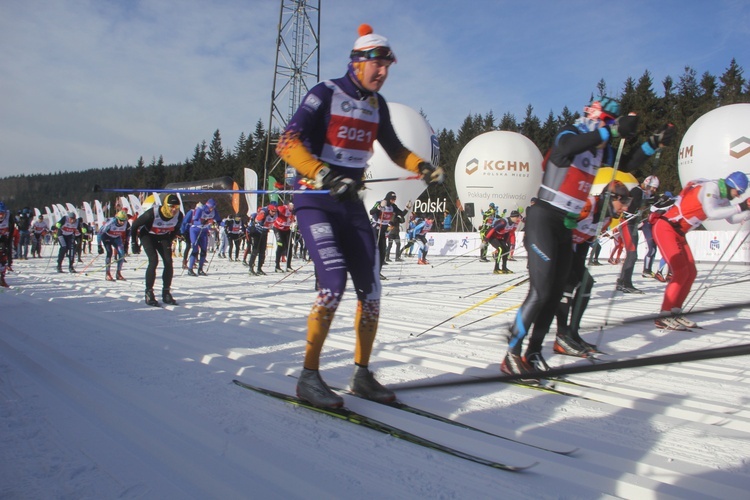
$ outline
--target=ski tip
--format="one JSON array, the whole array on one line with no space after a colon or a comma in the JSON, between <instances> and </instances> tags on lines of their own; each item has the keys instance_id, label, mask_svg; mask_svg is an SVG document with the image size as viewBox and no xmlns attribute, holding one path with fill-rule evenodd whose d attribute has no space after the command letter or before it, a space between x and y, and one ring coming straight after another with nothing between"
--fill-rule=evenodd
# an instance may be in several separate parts
<instances>
[{"instance_id":1,"label":"ski tip","mask_svg":"<svg viewBox=\"0 0 750 500\"><path fill-rule=\"evenodd\" d=\"M541 463L537 461L527 465L517 466L513 465L501 464L493 464L493 467L504 470L514 472L523 472L535 467Z\"/></svg>"},{"instance_id":2,"label":"ski tip","mask_svg":"<svg viewBox=\"0 0 750 500\"><path fill-rule=\"evenodd\" d=\"M570 456L580 451L580 448L577 447L570 450L562 451L556 451L556 453L561 455Z\"/></svg>"}]
</instances>

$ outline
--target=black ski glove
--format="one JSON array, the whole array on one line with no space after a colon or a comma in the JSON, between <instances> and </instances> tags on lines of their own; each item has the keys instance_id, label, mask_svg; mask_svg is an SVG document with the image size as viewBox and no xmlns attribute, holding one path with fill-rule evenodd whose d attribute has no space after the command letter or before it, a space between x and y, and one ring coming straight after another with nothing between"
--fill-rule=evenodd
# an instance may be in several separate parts
<instances>
[{"instance_id":1,"label":"black ski glove","mask_svg":"<svg viewBox=\"0 0 750 500\"><path fill-rule=\"evenodd\" d=\"M742 211L746 211L749 209L748 206L748 199L746 199L744 200L738 204L740 206L741 210Z\"/></svg>"},{"instance_id":2,"label":"black ski glove","mask_svg":"<svg viewBox=\"0 0 750 500\"><path fill-rule=\"evenodd\" d=\"M621 116L616 119L613 124L606 125L606 127L609 131L612 138L622 137L626 139L630 139L635 136L638 124L639 118L636 114L630 114L626 116Z\"/></svg>"},{"instance_id":3,"label":"black ski glove","mask_svg":"<svg viewBox=\"0 0 750 500\"><path fill-rule=\"evenodd\" d=\"M100 255L104 253L104 249L102 245L98 245L98 254L100 254Z\"/></svg>"},{"instance_id":4,"label":"black ski glove","mask_svg":"<svg viewBox=\"0 0 750 500\"><path fill-rule=\"evenodd\" d=\"M318 171L315 178L315 187L318 189L328 189L331 196L337 200L353 200L357 198L360 187L360 183L353 179L345 177L332 171L327 165Z\"/></svg>"},{"instance_id":5,"label":"black ski glove","mask_svg":"<svg viewBox=\"0 0 750 500\"><path fill-rule=\"evenodd\" d=\"M660 147L669 145L672 141L675 134L674 125L668 123L665 127L658 132L650 136L648 140L649 145L654 149L658 149Z\"/></svg>"},{"instance_id":6,"label":"black ski glove","mask_svg":"<svg viewBox=\"0 0 750 500\"><path fill-rule=\"evenodd\" d=\"M131 244L131 253L134 254L140 254L140 247L136 241L133 241Z\"/></svg>"},{"instance_id":7,"label":"black ski glove","mask_svg":"<svg viewBox=\"0 0 750 500\"><path fill-rule=\"evenodd\" d=\"M440 166L436 167L431 164L427 162L421 162L418 167L424 181L428 184L442 184L445 180L445 173L444 169Z\"/></svg>"}]
</instances>

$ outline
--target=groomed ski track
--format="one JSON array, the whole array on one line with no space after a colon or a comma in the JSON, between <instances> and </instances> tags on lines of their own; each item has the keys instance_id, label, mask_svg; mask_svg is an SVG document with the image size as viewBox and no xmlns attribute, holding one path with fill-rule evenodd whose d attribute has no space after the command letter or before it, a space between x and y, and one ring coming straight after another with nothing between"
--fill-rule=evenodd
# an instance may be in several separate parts
<instances>
[{"instance_id":1,"label":"groomed ski track","mask_svg":"<svg viewBox=\"0 0 750 500\"><path fill-rule=\"evenodd\" d=\"M176 269L172 293L181 305L151 308L143 304L143 255L129 256L123 271L127 282L105 282L97 260L86 275L57 274L47 258L16 262L8 280L13 288L0 293L0 376L3 484L0 496L34 498L56 496L245 498L250 490L256 497L469 498L509 497L520 498L742 498L750 488L750 466L745 446L750 436L750 413L747 408L749 358L745 357L571 376L572 383L556 383L557 393L510 384L484 384L401 392L404 402L507 438L503 439L453 428L398 410L353 399L352 409L374 417L394 420L496 462L540 463L521 474L496 471L242 391L230 382L234 378L291 392L302 360L307 315L314 296L311 264L284 280L266 262L266 277L248 277L244 265L214 257L207 277L190 277ZM529 285L512 290L416 338L419 333L512 285L511 276L491 275L491 266L466 258L435 267L417 265L414 259L384 267L382 314L372 365L381 382L393 384L423 380L479 377L496 374L505 348L501 332L515 311L491 317L462 329L463 325L520 303ZM617 294L613 308L608 306L618 265L591 268L597 282L584 325L584 339L602 344L609 360L663 354L748 343L750 311L738 309L690 316L705 328L683 333L658 331L651 322L597 328L602 324L658 311L664 284L636 277L642 296ZM332 385L345 386L351 371L355 294L350 287L339 310L322 357L322 374ZM730 265L696 305L698 309L746 300L746 284L731 285L747 276L748 266ZM552 354L550 334L544 352L552 366L589 361ZM525 259L509 263L523 280ZM700 264L697 287L714 264ZM579 450L568 456L538 449ZM461 299L495 282L498 287Z\"/></svg>"}]
</instances>

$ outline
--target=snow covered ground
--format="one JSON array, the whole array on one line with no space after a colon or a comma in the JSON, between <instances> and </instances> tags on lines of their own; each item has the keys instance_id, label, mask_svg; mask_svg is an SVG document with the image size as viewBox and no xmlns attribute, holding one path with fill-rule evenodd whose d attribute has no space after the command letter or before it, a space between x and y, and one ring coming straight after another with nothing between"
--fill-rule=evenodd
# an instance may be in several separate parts
<instances>
[{"instance_id":1,"label":"snow covered ground","mask_svg":"<svg viewBox=\"0 0 750 500\"><path fill-rule=\"evenodd\" d=\"M172 289L179 306L153 309L143 303L144 254L127 258L124 282L107 282L98 256L83 275L57 274L47 258L17 261L7 280L13 288L0 290L0 499L75 498L379 498L746 498L750 487L750 390L750 356L570 376L582 385L557 383L567 396L512 384L488 383L399 392L402 401L484 429L507 439L468 431L359 400L350 400L349 405L497 462L539 465L520 473L495 470L248 391L231 383L234 378L291 392L303 358L307 314L315 294L311 263L284 279L266 263L267 277L249 277L243 265L214 257L206 277L190 277L178 270ZM435 258L430 266L417 266L414 258L386 266L380 329L371 366L385 384L496 375L505 347L501 333L527 291L526 284L466 311L523 276L526 261L510 262L516 276L493 276L490 265L469 259ZM635 282L646 294L611 297L617 266L593 267L597 283L585 321L585 339L600 343L613 360L746 344L750 338L750 311L738 308L690 316L706 328L689 332L661 332L650 322L620 324L600 330L599 324L658 311L664 284L638 277ZM352 370L354 292L345 296L323 353L323 376L330 384L344 387ZM719 264L697 309L747 301L749 266ZM589 362L553 354L550 335L544 353L554 366ZM700 264L697 289L714 264ZM421 332L456 315L453 319L417 337ZM94 256L84 255L82 269Z\"/></svg>"}]
</instances>

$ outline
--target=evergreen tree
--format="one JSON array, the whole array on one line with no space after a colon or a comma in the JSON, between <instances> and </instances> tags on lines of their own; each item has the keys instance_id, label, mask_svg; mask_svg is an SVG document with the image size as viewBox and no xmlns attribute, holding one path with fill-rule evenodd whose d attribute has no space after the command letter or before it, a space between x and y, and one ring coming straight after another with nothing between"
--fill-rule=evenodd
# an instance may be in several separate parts
<instances>
[{"instance_id":1,"label":"evergreen tree","mask_svg":"<svg viewBox=\"0 0 750 500\"><path fill-rule=\"evenodd\" d=\"M462 148L472 140L483 132L482 127L482 118L478 115L468 115L464 120L464 121L459 129L457 136L457 142L459 147Z\"/></svg>"},{"instance_id":2,"label":"evergreen tree","mask_svg":"<svg viewBox=\"0 0 750 500\"><path fill-rule=\"evenodd\" d=\"M595 96L592 96L592 100L596 98L603 97L605 96L615 98L615 96L610 94L607 89L607 86L605 81L603 78L598 81L596 85L597 93L599 93Z\"/></svg>"},{"instance_id":3,"label":"evergreen tree","mask_svg":"<svg viewBox=\"0 0 750 500\"><path fill-rule=\"evenodd\" d=\"M126 187L136 187L143 186L145 182L146 178L145 168L145 164L142 156L140 156L135 168L135 173L132 178L131 184Z\"/></svg>"},{"instance_id":4,"label":"evergreen tree","mask_svg":"<svg viewBox=\"0 0 750 500\"><path fill-rule=\"evenodd\" d=\"M160 155L158 161L154 159L146 171L146 176L145 187L156 189L160 189L165 185L166 171L164 163L163 156Z\"/></svg>"},{"instance_id":5,"label":"evergreen tree","mask_svg":"<svg viewBox=\"0 0 750 500\"><path fill-rule=\"evenodd\" d=\"M679 79L676 88L678 98L676 102L675 119L681 124L686 126L685 130L697 119L699 115L701 91L697 78L697 73L693 68L686 66L683 74Z\"/></svg>"},{"instance_id":6,"label":"evergreen tree","mask_svg":"<svg viewBox=\"0 0 750 500\"><path fill-rule=\"evenodd\" d=\"M543 155L551 146L555 136L559 130L559 126L554 114L550 111L546 120L542 126L538 134L539 148Z\"/></svg>"},{"instance_id":7,"label":"evergreen tree","mask_svg":"<svg viewBox=\"0 0 750 500\"><path fill-rule=\"evenodd\" d=\"M441 161L440 162L441 166L453 172L456 166L456 162L460 153L456 137L454 133L443 128L437 135L437 139L439 144Z\"/></svg>"},{"instance_id":8,"label":"evergreen tree","mask_svg":"<svg viewBox=\"0 0 750 500\"><path fill-rule=\"evenodd\" d=\"M259 184L263 185L265 182L263 179L265 168L264 161L265 163L266 148L268 137L261 120L258 120L252 136L252 155L253 161L249 166L258 173Z\"/></svg>"},{"instance_id":9,"label":"evergreen tree","mask_svg":"<svg viewBox=\"0 0 750 500\"><path fill-rule=\"evenodd\" d=\"M632 111L638 112L640 114L641 112L637 105L636 87L634 79L631 77L627 77L622 94L620 96L619 100L621 108L621 114L626 114Z\"/></svg>"},{"instance_id":10,"label":"evergreen tree","mask_svg":"<svg viewBox=\"0 0 750 500\"><path fill-rule=\"evenodd\" d=\"M566 126L573 124L575 120L579 118L581 114L577 113L571 113L568 107L565 105L561 113L557 118L557 128L560 129Z\"/></svg>"},{"instance_id":11,"label":"evergreen tree","mask_svg":"<svg viewBox=\"0 0 750 500\"><path fill-rule=\"evenodd\" d=\"M541 122L533 113L533 106L528 103L526 110L526 115L520 126L520 133L528 138L537 145L540 150L545 150L546 146L542 144L540 133L541 131Z\"/></svg>"},{"instance_id":12,"label":"evergreen tree","mask_svg":"<svg viewBox=\"0 0 750 500\"><path fill-rule=\"evenodd\" d=\"M719 79L721 83L717 91L718 100L720 106L738 103L745 103L750 102L747 90L743 92L743 88L747 83L743 76L743 69L737 65L736 60L733 58L730 63L730 65L724 73Z\"/></svg>"},{"instance_id":13,"label":"evergreen tree","mask_svg":"<svg viewBox=\"0 0 750 500\"><path fill-rule=\"evenodd\" d=\"M207 158L207 145L205 140L196 145L193 157L191 160L193 167L193 178L189 180L197 180L210 178L210 170Z\"/></svg>"},{"instance_id":14,"label":"evergreen tree","mask_svg":"<svg viewBox=\"0 0 750 500\"><path fill-rule=\"evenodd\" d=\"M213 133L213 138L209 146L206 156L208 167L208 172L207 177L213 178L217 177L221 177L225 175L231 175L225 171L225 160L224 151L219 130L218 129Z\"/></svg>"},{"instance_id":15,"label":"evergreen tree","mask_svg":"<svg viewBox=\"0 0 750 500\"><path fill-rule=\"evenodd\" d=\"M718 87L716 77L707 72L703 73L699 86L701 90L701 94L699 98L699 105L698 112L702 115L714 109L718 106L718 99L716 94Z\"/></svg>"},{"instance_id":16,"label":"evergreen tree","mask_svg":"<svg viewBox=\"0 0 750 500\"><path fill-rule=\"evenodd\" d=\"M495 119L493 112L489 111L485 116L482 121L481 130L482 128L483 133L486 132L496 130Z\"/></svg>"},{"instance_id":17,"label":"evergreen tree","mask_svg":"<svg viewBox=\"0 0 750 500\"><path fill-rule=\"evenodd\" d=\"M507 131L518 132L520 128L514 115L510 112L506 112L503 116L498 127L499 130Z\"/></svg>"}]
</instances>

